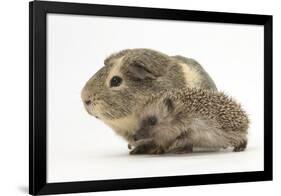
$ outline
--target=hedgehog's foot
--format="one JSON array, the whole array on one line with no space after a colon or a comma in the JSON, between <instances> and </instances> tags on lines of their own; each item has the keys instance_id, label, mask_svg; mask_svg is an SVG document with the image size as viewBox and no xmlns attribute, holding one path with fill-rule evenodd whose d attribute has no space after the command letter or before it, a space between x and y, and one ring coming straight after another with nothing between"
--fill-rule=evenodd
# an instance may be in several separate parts
<instances>
[{"instance_id":1,"label":"hedgehog's foot","mask_svg":"<svg viewBox=\"0 0 281 196\"><path fill-rule=\"evenodd\" d=\"M234 146L234 147L233 151L236 152L244 151L246 149L247 145L247 140L246 139L244 140L240 143L238 144L240 145Z\"/></svg>"}]
</instances>

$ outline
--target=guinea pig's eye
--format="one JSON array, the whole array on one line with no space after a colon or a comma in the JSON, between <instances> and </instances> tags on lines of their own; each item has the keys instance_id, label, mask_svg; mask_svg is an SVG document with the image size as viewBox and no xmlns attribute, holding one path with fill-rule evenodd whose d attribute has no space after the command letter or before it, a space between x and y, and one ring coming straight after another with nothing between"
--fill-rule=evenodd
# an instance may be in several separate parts
<instances>
[{"instance_id":1,"label":"guinea pig's eye","mask_svg":"<svg viewBox=\"0 0 281 196\"><path fill-rule=\"evenodd\" d=\"M157 121L157 118L154 116L150 117L148 119L148 123L151 127L152 126L156 125Z\"/></svg>"},{"instance_id":2,"label":"guinea pig's eye","mask_svg":"<svg viewBox=\"0 0 281 196\"><path fill-rule=\"evenodd\" d=\"M110 87L115 87L119 86L122 82L122 78L118 76L113 76L110 81Z\"/></svg>"}]
</instances>

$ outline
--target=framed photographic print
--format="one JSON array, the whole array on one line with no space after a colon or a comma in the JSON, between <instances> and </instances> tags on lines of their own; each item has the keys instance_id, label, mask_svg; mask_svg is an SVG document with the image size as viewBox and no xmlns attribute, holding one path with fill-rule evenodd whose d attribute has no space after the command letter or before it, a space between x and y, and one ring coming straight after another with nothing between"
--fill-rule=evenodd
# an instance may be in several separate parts
<instances>
[{"instance_id":1,"label":"framed photographic print","mask_svg":"<svg viewBox=\"0 0 281 196\"><path fill-rule=\"evenodd\" d=\"M30 41L30 127L29 192L34 195L70 193L147 188L259 181L272 180L272 16L262 15L181 10L70 3L61 2L34 1L29 3Z\"/></svg>"}]
</instances>

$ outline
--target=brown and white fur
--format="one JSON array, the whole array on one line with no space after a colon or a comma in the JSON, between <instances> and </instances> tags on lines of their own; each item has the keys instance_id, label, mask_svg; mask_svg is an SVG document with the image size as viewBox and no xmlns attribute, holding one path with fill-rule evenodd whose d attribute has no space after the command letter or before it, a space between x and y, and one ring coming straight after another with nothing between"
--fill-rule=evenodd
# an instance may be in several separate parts
<instances>
[{"instance_id":1,"label":"brown and white fur","mask_svg":"<svg viewBox=\"0 0 281 196\"><path fill-rule=\"evenodd\" d=\"M134 148L130 153L133 154L150 154L173 153L183 153L192 152L193 147L214 148L220 149L221 148L233 147L233 151L242 151L246 148L247 142L247 131L249 124L249 120L245 112L238 103L223 93L193 88L184 88L156 94L149 99L145 104L142 111L139 114L139 125L133 137L135 141Z\"/></svg>"},{"instance_id":2,"label":"brown and white fur","mask_svg":"<svg viewBox=\"0 0 281 196\"><path fill-rule=\"evenodd\" d=\"M169 56L163 53L149 49L126 49L112 55L105 59L104 66L88 80L82 90L81 95L86 111L91 115L96 117L111 127L117 134L121 136L130 143L132 140L133 131L136 129L138 120L136 116L138 110L140 111L144 101L154 93L159 92L165 89L171 89L187 87L196 87L205 89L216 90L215 84L209 75L199 63L192 59L179 56ZM119 80L118 85L110 85L117 76Z\"/></svg>"}]
</instances>

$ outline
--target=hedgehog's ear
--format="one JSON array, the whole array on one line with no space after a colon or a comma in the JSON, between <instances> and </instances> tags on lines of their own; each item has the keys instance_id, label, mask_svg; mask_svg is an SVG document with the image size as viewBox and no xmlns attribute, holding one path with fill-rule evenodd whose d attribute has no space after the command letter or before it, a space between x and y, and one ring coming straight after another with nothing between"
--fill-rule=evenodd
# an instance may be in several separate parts
<instances>
[{"instance_id":1,"label":"hedgehog's ear","mask_svg":"<svg viewBox=\"0 0 281 196\"><path fill-rule=\"evenodd\" d=\"M140 80L147 79L155 79L158 77L152 73L146 66L139 63L134 63L132 64L128 67L128 69L131 74L131 76L135 78Z\"/></svg>"},{"instance_id":2,"label":"hedgehog's ear","mask_svg":"<svg viewBox=\"0 0 281 196\"><path fill-rule=\"evenodd\" d=\"M163 101L165 106L166 106L168 112L172 112L174 109L174 105L171 99L169 98L165 98Z\"/></svg>"}]
</instances>

